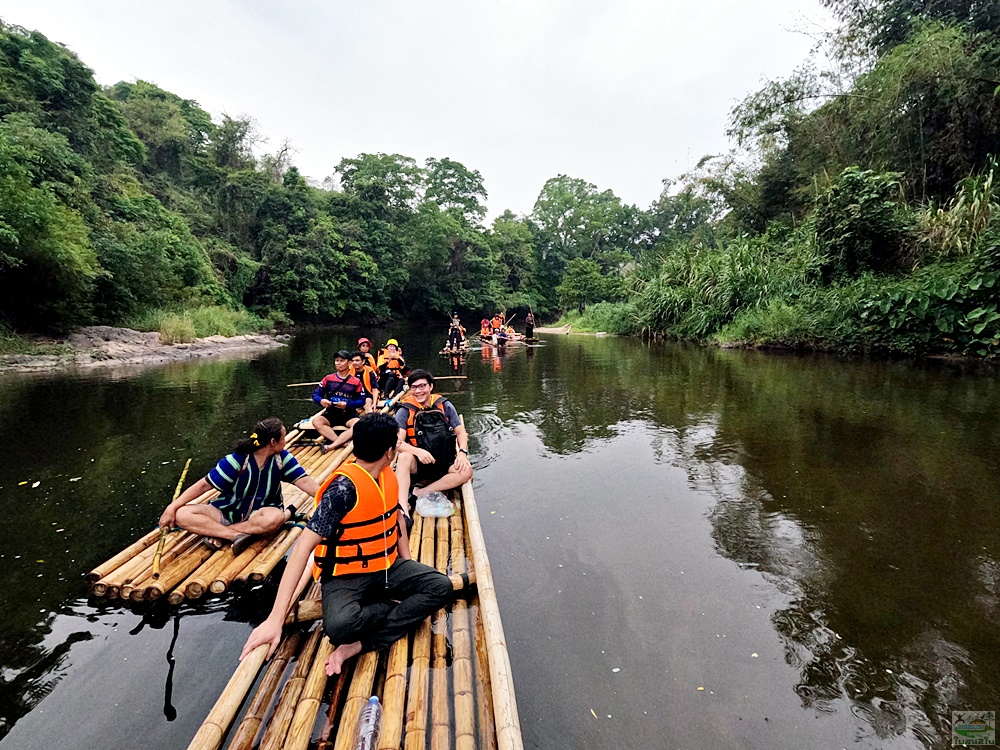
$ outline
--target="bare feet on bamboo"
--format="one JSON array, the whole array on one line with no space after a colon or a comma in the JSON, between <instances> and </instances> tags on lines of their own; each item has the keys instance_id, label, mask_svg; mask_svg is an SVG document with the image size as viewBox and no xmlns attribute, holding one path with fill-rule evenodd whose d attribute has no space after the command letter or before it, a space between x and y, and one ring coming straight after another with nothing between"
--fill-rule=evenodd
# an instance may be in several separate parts
<instances>
[{"instance_id":1,"label":"bare feet on bamboo","mask_svg":"<svg viewBox=\"0 0 1000 750\"><path fill-rule=\"evenodd\" d=\"M361 649L361 645L360 640L349 644L343 644L337 647L331 655L327 657L325 664L325 669L327 676L341 673L345 661L360 653Z\"/></svg>"}]
</instances>

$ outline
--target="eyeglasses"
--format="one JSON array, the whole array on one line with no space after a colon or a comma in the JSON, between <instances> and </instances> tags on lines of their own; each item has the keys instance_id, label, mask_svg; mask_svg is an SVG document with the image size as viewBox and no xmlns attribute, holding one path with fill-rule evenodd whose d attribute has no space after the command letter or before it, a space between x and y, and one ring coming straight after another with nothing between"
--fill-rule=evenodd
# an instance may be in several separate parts
<instances>
[{"instance_id":1,"label":"eyeglasses","mask_svg":"<svg viewBox=\"0 0 1000 750\"><path fill-rule=\"evenodd\" d=\"M431 387L431 385L425 381L424 382L420 382L410 385L411 390L426 389Z\"/></svg>"}]
</instances>

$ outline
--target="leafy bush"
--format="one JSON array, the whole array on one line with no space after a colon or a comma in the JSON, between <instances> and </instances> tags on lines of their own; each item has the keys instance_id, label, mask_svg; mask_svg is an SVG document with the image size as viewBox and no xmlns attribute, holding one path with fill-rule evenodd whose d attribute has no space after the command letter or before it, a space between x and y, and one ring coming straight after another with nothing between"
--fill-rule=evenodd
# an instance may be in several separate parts
<instances>
[{"instance_id":1,"label":"leafy bush","mask_svg":"<svg viewBox=\"0 0 1000 750\"><path fill-rule=\"evenodd\" d=\"M896 200L900 193L897 175L850 167L844 170L835 184L817 199L814 220L819 248L826 256L821 270L826 281L845 278L854 278L864 271L884 271L897 264L907 223L903 207Z\"/></svg>"}]
</instances>

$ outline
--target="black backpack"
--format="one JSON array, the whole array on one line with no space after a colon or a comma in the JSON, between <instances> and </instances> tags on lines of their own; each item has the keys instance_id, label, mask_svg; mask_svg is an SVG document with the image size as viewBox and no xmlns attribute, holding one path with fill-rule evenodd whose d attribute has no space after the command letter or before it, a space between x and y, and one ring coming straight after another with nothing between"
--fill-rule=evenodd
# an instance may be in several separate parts
<instances>
[{"instance_id":1,"label":"black backpack","mask_svg":"<svg viewBox=\"0 0 1000 750\"><path fill-rule=\"evenodd\" d=\"M437 405L423 410L407 402L404 406L414 412L413 427L417 447L427 450L433 455L437 464L441 464L445 467L450 467L457 457L457 444L454 432L445 415ZM445 404L448 399L441 399L438 404Z\"/></svg>"}]
</instances>

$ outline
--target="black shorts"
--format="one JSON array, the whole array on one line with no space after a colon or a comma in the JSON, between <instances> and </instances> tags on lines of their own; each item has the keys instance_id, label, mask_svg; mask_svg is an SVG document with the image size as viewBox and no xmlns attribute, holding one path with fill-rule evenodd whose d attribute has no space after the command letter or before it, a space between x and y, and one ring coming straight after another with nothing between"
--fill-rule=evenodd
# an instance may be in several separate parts
<instances>
[{"instance_id":1,"label":"black shorts","mask_svg":"<svg viewBox=\"0 0 1000 750\"><path fill-rule=\"evenodd\" d=\"M351 419L357 417L356 410L352 409L335 407L337 406L331 406L326 408L322 415L329 422L332 427L346 427L346 422Z\"/></svg>"},{"instance_id":2,"label":"black shorts","mask_svg":"<svg viewBox=\"0 0 1000 750\"><path fill-rule=\"evenodd\" d=\"M439 479L449 472L450 465L441 461L436 461L432 464L424 464L417 461L417 467L412 476L412 482L413 486L429 484Z\"/></svg>"}]
</instances>

